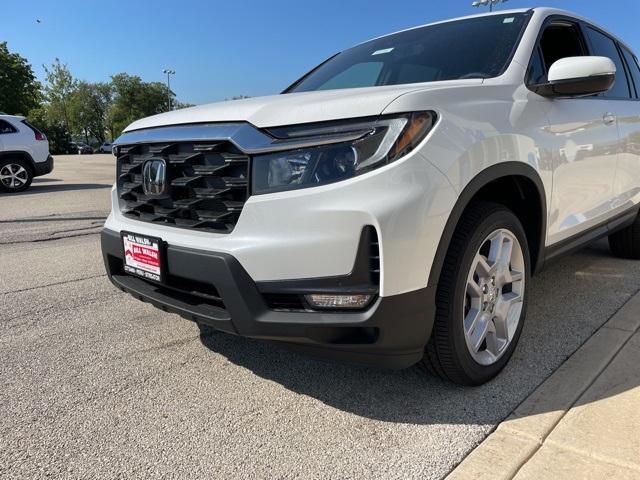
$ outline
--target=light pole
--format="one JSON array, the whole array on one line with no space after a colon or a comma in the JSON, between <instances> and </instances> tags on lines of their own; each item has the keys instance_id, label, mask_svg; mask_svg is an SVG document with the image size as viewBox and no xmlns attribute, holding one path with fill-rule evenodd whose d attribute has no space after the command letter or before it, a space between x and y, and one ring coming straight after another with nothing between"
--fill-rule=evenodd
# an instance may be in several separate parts
<instances>
[{"instance_id":1,"label":"light pole","mask_svg":"<svg viewBox=\"0 0 640 480\"><path fill-rule=\"evenodd\" d=\"M472 3L473 8L474 7L484 7L488 5L490 8L490 12L492 12L494 4L504 3L508 1L509 0L477 0Z\"/></svg>"},{"instance_id":2,"label":"light pole","mask_svg":"<svg viewBox=\"0 0 640 480\"><path fill-rule=\"evenodd\" d=\"M169 69L165 69L164 68L163 73L167 75L167 93L168 97L169 109L170 111L172 109L171 100L170 78L170 75L175 75L175 70Z\"/></svg>"}]
</instances>

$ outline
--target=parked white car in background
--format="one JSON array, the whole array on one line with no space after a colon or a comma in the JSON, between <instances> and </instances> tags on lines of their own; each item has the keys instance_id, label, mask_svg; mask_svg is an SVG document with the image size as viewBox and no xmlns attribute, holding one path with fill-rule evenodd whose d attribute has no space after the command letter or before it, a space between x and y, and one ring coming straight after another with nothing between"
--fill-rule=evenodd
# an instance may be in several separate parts
<instances>
[{"instance_id":1,"label":"parked white car in background","mask_svg":"<svg viewBox=\"0 0 640 480\"><path fill-rule=\"evenodd\" d=\"M116 142L118 180L112 192L112 210L102 235L103 258L111 281L121 289L159 307L226 332L283 343L316 356L390 367L405 367L418 363L444 378L463 384L482 384L497 374L511 357L523 328L531 276L552 259L606 235L615 255L640 259L640 67L629 46L587 20L560 10L541 8L498 12L419 27L372 40L337 54L293 84L281 95L208 105L166 113L132 123Z\"/></svg>"},{"instance_id":2,"label":"parked white car in background","mask_svg":"<svg viewBox=\"0 0 640 480\"><path fill-rule=\"evenodd\" d=\"M112 153L112 144L108 142L104 142L99 148L99 153Z\"/></svg>"},{"instance_id":3,"label":"parked white car in background","mask_svg":"<svg viewBox=\"0 0 640 480\"><path fill-rule=\"evenodd\" d=\"M26 121L26 117L0 114L0 192L18 192L28 189L34 177L50 173L53 169L53 159L49 153L49 144L45 135Z\"/></svg>"}]
</instances>

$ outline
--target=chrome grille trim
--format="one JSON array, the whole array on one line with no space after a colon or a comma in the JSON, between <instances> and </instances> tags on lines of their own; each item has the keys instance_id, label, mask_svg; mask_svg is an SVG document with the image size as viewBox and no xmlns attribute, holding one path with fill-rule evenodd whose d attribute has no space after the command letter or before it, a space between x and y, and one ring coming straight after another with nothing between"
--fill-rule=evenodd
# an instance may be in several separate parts
<instances>
[{"instance_id":1,"label":"chrome grille trim","mask_svg":"<svg viewBox=\"0 0 640 480\"><path fill-rule=\"evenodd\" d=\"M266 153L353 141L363 137L371 132L363 130L320 136L302 138L282 139L274 138L246 122L236 123L215 123L178 125L136 130L123 133L114 143L117 149L124 145L132 145L154 143L197 142L224 141L232 143L236 148L249 155Z\"/></svg>"}]
</instances>

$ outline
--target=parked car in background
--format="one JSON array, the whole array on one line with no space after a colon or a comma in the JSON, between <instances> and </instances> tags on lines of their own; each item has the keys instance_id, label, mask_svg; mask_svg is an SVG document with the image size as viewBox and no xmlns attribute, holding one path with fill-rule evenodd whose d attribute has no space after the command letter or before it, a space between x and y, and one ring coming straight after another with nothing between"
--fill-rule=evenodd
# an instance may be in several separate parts
<instances>
[{"instance_id":1,"label":"parked car in background","mask_svg":"<svg viewBox=\"0 0 640 480\"><path fill-rule=\"evenodd\" d=\"M79 155L84 154L92 154L93 152L90 146L84 143L80 142L69 142L68 147L68 154L77 154Z\"/></svg>"},{"instance_id":2,"label":"parked car in background","mask_svg":"<svg viewBox=\"0 0 640 480\"><path fill-rule=\"evenodd\" d=\"M532 276L553 259L600 238L608 237L613 255L640 260L640 82L639 60L627 44L588 20L558 9L537 8L496 12L417 27L366 42L331 57L279 95L214 104L165 113L132 123L116 141L117 171L111 211L102 234L102 249L109 278L117 287L164 310L229 333L288 344L296 350L343 361L399 368L418 363L440 377L465 385L478 385L496 376L512 356L524 324Z\"/></svg>"},{"instance_id":3,"label":"parked car in background","mask_svg":"<svg viewBox=\"0 0 640 480\"><path fill-rule=\"evenodd\" d=\"M0 114L0 191L7 192L18 192L28 189L34 177L50 173L53 169L53 158L49 152L49 143L45 135L26 121L25 117Z\"/></svg>"},{"instance_id":4,"label":"parked car in background","mask_svg":"<svg viewBox=\"0 0 640 480\"><path fill-rule=\"evenodd\" d=\"M112 144L108 142L104 142L98 149L99 153L111 153L112 151Z\"/></svg>"},{"instance_id":5,"label":"parked car in background","mask_svg":"<svg viewBox=\"0 0 640 480\"><path fill-rule=\"evenodd\" d=\"M82 155L85 154L93 154L93 149L88 145L86 143L78 142L77 145L78 154Z\"/></svg>"}]
</instances>

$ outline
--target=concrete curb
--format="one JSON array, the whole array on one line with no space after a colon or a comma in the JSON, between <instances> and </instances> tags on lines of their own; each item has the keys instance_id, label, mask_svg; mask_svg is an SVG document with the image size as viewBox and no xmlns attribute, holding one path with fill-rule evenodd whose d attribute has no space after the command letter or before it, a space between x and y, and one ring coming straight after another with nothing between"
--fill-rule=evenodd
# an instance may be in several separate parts
<instances>
[{"instance_id":1,"label":"concrete curb","mask_svg":"<svg viewBox=\"0 0 640 480\"><path fill-rule=\"evenodd\" d=\"M637 293L590 338L526 399L515 410L505 421L474 450L465 459L447 478L448 480L469 479L479 480L484 479L512 479L518 472L541 448L546 439L571 408L603 372L640 327L640 292Z\"/></svg>"}]
</instances>

